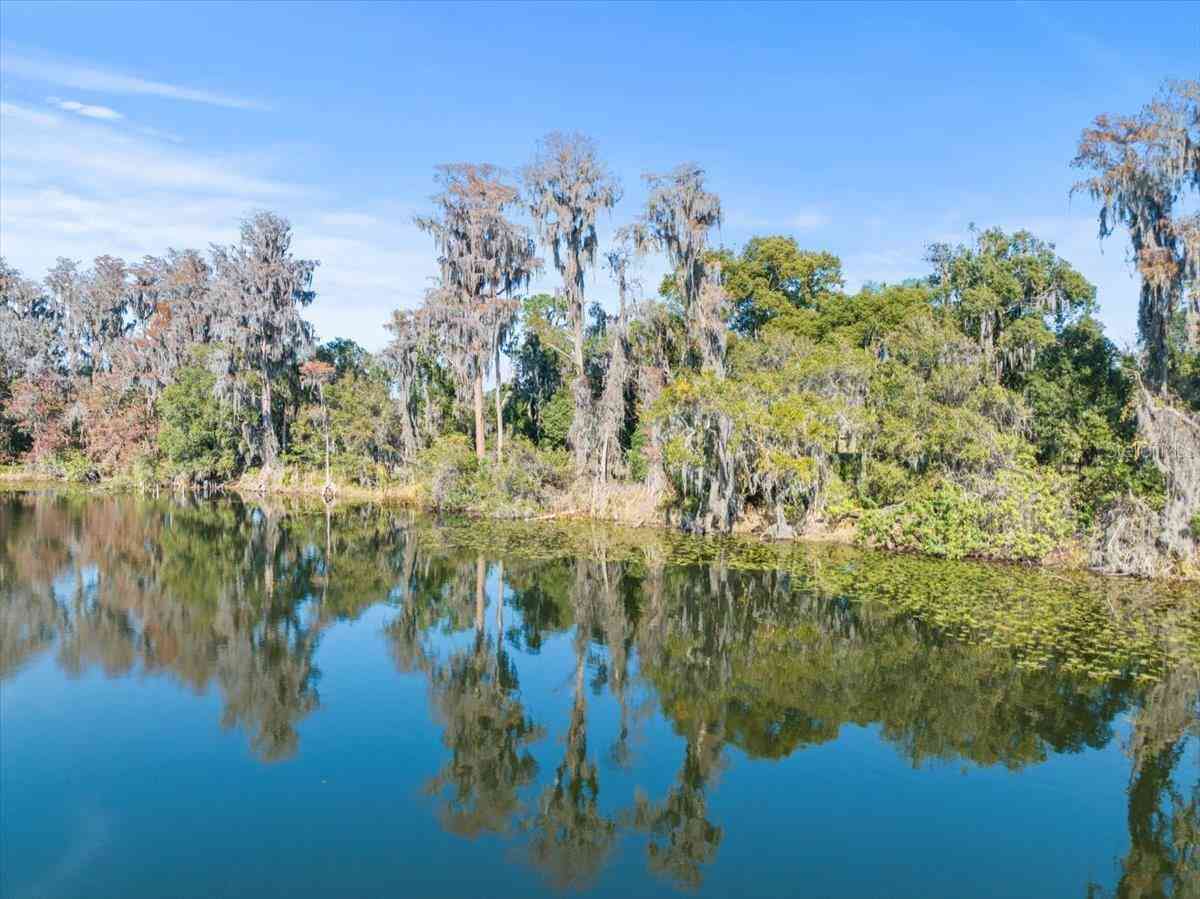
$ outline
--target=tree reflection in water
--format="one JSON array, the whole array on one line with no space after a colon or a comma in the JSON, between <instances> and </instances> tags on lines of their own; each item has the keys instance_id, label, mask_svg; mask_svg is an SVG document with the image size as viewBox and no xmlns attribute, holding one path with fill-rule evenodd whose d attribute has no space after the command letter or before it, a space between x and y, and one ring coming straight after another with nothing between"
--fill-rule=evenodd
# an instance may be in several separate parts
<instances>
[{"instance_id":1,"label":"tree reflection in water","mask_svg":"<svg viewBox=\"0 0 1200 899\"><path fill-rule=\"evenodd\" d=\"M430 782L429 791L440 799L439 808L444 827L460 836L473 837L484 832L507 832L520 813L519 791L534 781L538 768L527 747L544 735L543 729L537 726L521 704L516 667L500 636L503 632L503 603L495 602L497 639L488 637L484 625L486 598L486 564L481 556L475 564L475 628L470 648L452 653L446 664L428 668L431 692L443 727L443 742L451 755L442 770Z\"/></svg>"},{"instance_id":2,"label":"tree reflection in water","mask_svg":"<svg viewBox=\"0 0 1200 899\"><path fill-rule=\"evenodd\" d=\"M319 706L317 655L323 630L383 602L395 608L383 632L397 670L425 679L446 757L426 785L442 827L464 837L504 833L556 886L586 886L604 869L622 833L643 839L649 869L684 887L698 887L734 821L714 822L709 810L730 746L751 758L780 758L836 738L844 724L871 725L913 766L948 760L1020 769L1059 753L1110 744L1118 715L1130 712L1129 850L1119 866L1118 897L1200 895L1200 783L1181 783L1181 758L1200 744L1200 677L1191 666L1174 665L1153 685L1129 675L1099 682L1051 666L1030 670L1001 649L951 639L916 619L846 592L844 582L799 581L787 572L668 562L652 545L635 558L611 559L603 539L546 559L447 548L436 523L406 513L357 506L308 516L274 503L160 501L129 497L11 494L0 500L0 678L8 678L47 652L68 674L164 675L198 692L215 687L222 699L221 726L240 729L263 761L285 760L297 750L297 726ZM547 742L552 720L539 721L522 693L521 671L554 639L569 641L572 662L562 740L549 751L556 762L539 767L534 747ZM661 712L679 738L679 771L661 796L605 794L605 776L637 772L639 721ZM589 740L593 697L608 694L617 709L616 737L598 750Z\"/></svg>"}]
</instances>

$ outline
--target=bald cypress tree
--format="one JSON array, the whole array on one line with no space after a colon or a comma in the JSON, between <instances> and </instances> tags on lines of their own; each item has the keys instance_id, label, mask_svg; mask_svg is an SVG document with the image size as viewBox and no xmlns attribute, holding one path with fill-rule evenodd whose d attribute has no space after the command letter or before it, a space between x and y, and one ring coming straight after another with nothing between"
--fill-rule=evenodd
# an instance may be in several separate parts
<instances>
[{"instance_id":1,"label":"bald cypress tree","mask_svg":"<svg viewBox=\"0 0 1200 899\"><path fill-rule=\"evenodd\" d=\"M613 208L622 195L619 184L598 159L594 141L583 135L554 132L542 139L534 162L524 170L524 180L529 206L540 238L551 252L554 265L562 277L572 344L574 414L569 439L578 469L582 470L588 461L591 396L584 360L585 278L586 270L596 264L598 241L595 225L598 212Z\"/></svg>"},{"instance_id":2,"label":"bald cypress tree","mask_svg":"<svg viewBox=\"0 0 1200 899\"><path fill-rule=\"evenodd\" d=\"M1191 317L1179 349L1186 354L1200 353L1200 215L1193 211L1200 196L1200 81L1168 83L1154 100L1132 116L1100 116L1082 134L1074 165L1090 173L1074 187L1100 201L1099 230L1102 239L1123 226L1128 232L1141 285L1138 312L1145 387L1136 395L1136 412L1142 447L1164 475L1167 499L1160 511L1133 497L1111 510L1093 560L1097 565L1122 572L1154 575L1195 564L1200 543L1195 535L1196 509L1200 507L1200 417L1169 396L1171 385L1172 328L1181 316Z\"/></svg>"},{"instance_id":3,"label":"bald cypress tree","mask_svg":"<svg viewBox=\"0 0 1200 899\"><path fill-rule=\"evenodd\" d=\"M721 225L722 215L719 197L705 189L703 168L687 162L664 174L648 174L643 177L651 191L642 216L629 231L639 249L650 249L664 253L673 270L675 290L686 316L691 349L701 367L711 369L723 376L726 333L724 318L725 299L718 266L709 257L709 231Z\"/></svg>"},{"instance_id":4,"label":"bald cypress tree","mask_svg":"<svg viewBox=\"0 0 1200 899\"><path fill-rule=\"evenodd\" d=\"M210 344L214 338L219 310L211 267L196 250L172 250L164 257L145 257L142 262L132 267L131 304L138 324L126 348L127 363L134 369L138 381L153 398L173 381L178 370L190 360L196 348Z\"/></svg>"},{"instance_id":5,"label":"bald cypress tree","mask_svg":"<svg viewBox=\"0 0 1200 899\"><path fill-rule=\"evenodd\" d=\"M411 460L419 446L418 399L417 391L421 386L421 354L431 340L421 316L414 312L397 310L392 313L392 320L384 326L393 336L380 356L388 370L395 388L400 431L400 455L406 461Z\"/></svg>"},{"instance_id":6,"label":"bald cypress tree","mask_svg":"<svg viewBox=\"0 0 1200 899\"><path fill-rule=\"evenodd\" d=\"M499 347L516 317L518 305L511 294L524 285L541 266L533 240L526 229L513 223L507 216L518 200L518 190L503 180L500 170L490 164L447 164L437 167L437 180L443 189L433 197L435 214L415 219L418 227L434 237L440 273L439 283L427 293L424 312L461 382L472 386L476 456L482 460L486 452L482 386L488 369L495 361L497 400L497 455L502 451L502 423L499 419L499 394L500 388Z\"/></svg>"},{"instance_id":7,"label":"bald cypress tree","mask_svg":"<svg viewBox=\"0 0 1200 899\"><path fill-rule=\"evenodd\" d=\"M1100 202L1099 229L1102 239L1122 227L1127 230L1133 249L1133 260L1141 279L1138 320L1145 357L1144 376L1151 389L1164 393L1168 383L1169 332L1173 318L1183 308L1187 284L1200 278L1200 215L1191 210L1200 194L1200 80L1169 83L1154 100L1133 116L1100 116L1083 132L1073 165L1090 173L1074 187ZM1190 302L1192 315L1200 315L1200 294L1193 289ZM1200 325L1193 321L1192 341L1200 349Z\"/></svg>"},{"instance_id":8,"label":"bald cypress tree","mask_svg":"<svg viewBox=\"0 0 1200 899\"><path fill-rule=\"evenodd\" d=\"M220 305L217 334L234 351L234 367L255 372L259 375L260 422L257 451L267 471L276 465L280 444L274 423L272 381L287 369L296 365L312 344L314 334L311 324L302 317L301 310L313 301L312 278L318 262L295 258L291 252L292 234L290 222L270 212L260 212L242 224L239 243L213 249L213 262Z\"/></svg>"},{"instance_id":9,"label":"bald cypress tree","mask_svg":"<svg viewBox=\"0 0 1200 899\"><path fill-rule=\"evenodd\" d=\"M614 246L605 254L604 266L617 287L619 303L615 326L608 329L608 347L604 375L604 383L597 410L595 439L599 448L599 462L597 475L601 481L607 481L612 474L625 474L620 439L626 424L629 397L635 388L637 380L636 366L632 363L629 333L629 296L639 285L630 270L634 260L634 253L627 239L627 233L622 229Z\"/></svg>"}]
</instances>

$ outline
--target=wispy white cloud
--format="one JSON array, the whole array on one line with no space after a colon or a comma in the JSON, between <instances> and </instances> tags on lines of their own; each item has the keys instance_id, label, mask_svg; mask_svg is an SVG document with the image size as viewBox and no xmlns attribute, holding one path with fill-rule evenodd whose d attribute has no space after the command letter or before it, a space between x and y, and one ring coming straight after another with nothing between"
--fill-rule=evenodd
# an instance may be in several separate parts
<instances>
[{"instance_id":1,"label":"wispy white cloud","mask_svg":"<svg viewBox=\"0 0 1200 899\"><path fill-rule=\"evenodd\" d=\"M265 109L265 105L259 101L120 73L89 65L34 56L6 48L0 54L0 71L18 77L77 89L118 94L155 96L170 99L238 109Z\"/></svg>"},{"instance_id":2,"label":"wispy white cloud","mask_svg":"<svg viewBox=\"0 0 1200 899\"><path fill-rule=\"evenodd\" d=\"M18 171L33 171L60 180L67 174L74 180L96 183L122 183L135 185L140 189L172 189L193 193L212 191L263 196L276 196L294 192L294 186L272 179L243 173L245 161L216 155L199 155L175 148L165 148L105 127L38 113L13 103L4 103L0 110L5 139L0 145L0 156L6 167L16 167ZM69 127L71 135L63 133Z\"/></svg>"},{"instance_id":3,"label":"wispy white cloud","mask_svg":"<svg viewBox=\"0 0 1200 899\"><path fill-rule=\"evenodd\" d=\"M318 301L307 311L322 339L344 335L376 350L388 339L382 326L394 308L416 306L434 271L434 255L427 237L412 226L412 210L402 205L357 209L332 200L309 186L276 179L270 171L284 161L269 153L237 156L182 147L145 136L127 122L108 122L3 103L0 107L0 235L0 254L29 277L41 278L59 255L85 261L106 253L134 260L148 254L160 255L171 247L204 249L210 244L236 241L240 218L257 209L268 208L290 218L295 228L295 253L322 261L315 278Z\"/></svg>"},{"instance_id":4,"label":"wispy white cloud","mask_svg":"<svg viewBox=\"0 0 1200 899\"><path fill-rule=\"evenodd\" d=\"M15 104L7 102L0 102L0 117L21 121L45 128L56 127L61 120L54 115L34 110Z\"/></svg>"},{"instance_id":5,"label":"wispy white cloud","mask_svg":"<svg viewBox=\"0 0 1200 899\"><path fill-rule=\"evenodd\" d=\"M98 105L87 104L73 100L67 100L55 97L49 97L46 101L61 110L69 112L89 118L112 121L124 118L122 114L109 107Z\"/></svg>"},{"instance_id":6,"label":"wispy white cloud","mask_svg":"<svg viewBox=\"0 0 1200 899\"><path fill-rule=\"evenodd\" d=\"M146 126L136 126L134 130L138 133L142 135L160 140L178 144L184 143L184 139L175 134L158 129Z\"/></svg>"}]
</instances>

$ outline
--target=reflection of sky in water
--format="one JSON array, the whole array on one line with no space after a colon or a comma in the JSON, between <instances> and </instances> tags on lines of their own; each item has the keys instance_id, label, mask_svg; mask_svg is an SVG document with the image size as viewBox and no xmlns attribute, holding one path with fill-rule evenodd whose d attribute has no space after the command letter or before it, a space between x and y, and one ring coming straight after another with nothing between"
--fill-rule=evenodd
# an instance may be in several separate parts
<instances>
[{"instance_id":1,"label":"reflection of sky in water","mask_svg":"<svg viewBox=\"0 0 1200 899\"><path fill-rule=\"evenodd\" d=\"M613 685L616 660L598 625L580 642L575 630L545 630L536 653L525 648L520 581L564 563L505 562L504 643L520 683L513 696L541 733L525 746L537 770L516 792L519 808L504 831L468 839L443 829L430 782L453 767L446 736L445 674L454 658L490 665L495 652L500 566L488 564L482 642L475 635L474 556L467 556L440 595L460 590L457 616L431 615L420 632L427 668L397 669L395 628L405 614L408 591L390 585L349 618L321 619L320 586L300 585L271 629L258 620L248 624L253 666L219 668L197 692L163 661L178 640L164 629L168 621L208 622L211 616L172 607L152 623L130 613L133 641L158 657L114 676L95 663L68 677L51 644L0 686L0 893L6 896L524 896L549 892L548 876L528 861L537 815L573 748L582 745L598 786L595 817L613 824L613 844L588 887L589 894L628 897L676 894L671 877L655 875L646 834L633 822L637 798L661 811L670 795L714 829L716 850L700 866L700 894L758 896L1078 896L1093 881L1112 891L1129 848L1130 714L1118 707L1109 714L1113 735L1099 747L1059 753L1023 767L982 766L958 757L914 762L876 720L858 720L852 708L832 739L802 741L779 759L752 756L727 730L698 790L678 792L697 733L693 720L674 706L703 696L664 697L654 660L640 659L631 637L624 716ZM265 763L247 741L246 721L222 730L222 710L232 694L272 708L270 692L291 689L270 658L311 652L306 684L319 699L294 719L294 750L277 762ZM1200 747L1193 737L1171 773L1185 799L1200 779ZM718 677L735 656L704 656L694 644L682 657L696 677ZM52 579L53 596L69 605L80 581L73 569ZM88 604L106 601L95 564L80 568ZM769 684L738 684L730 702L755 708ZM1070 711L1044 705L1004 710L1014 721ZM914 730L944 726L895 708L891 711ZM583 704L586 734L571 733L572 711ZM693 839L699 831L681 827L656 842ZM568 576L538 580L544 590L570 587ZM292 559L321 560L311 544L298 548ZM249 687L222 682L229 674L258 678ZM980 696L1028 697L985 685ZM577 694L577 651L585 652L581 692ZM386 544L378 549L380 567L396 554ZM889 699L896 706L912 698L900 692ZM495 707L485 689L479 709ZM992 670L999 682L1020 675ZM220 635L207 651L224 652ZM628 747L618 754L624 722ZM861 676L887 678L867 666ZM691 584L702 596L706 578ZM714 734L723 724L702 722Z\"/></svg>"}]
</instances>

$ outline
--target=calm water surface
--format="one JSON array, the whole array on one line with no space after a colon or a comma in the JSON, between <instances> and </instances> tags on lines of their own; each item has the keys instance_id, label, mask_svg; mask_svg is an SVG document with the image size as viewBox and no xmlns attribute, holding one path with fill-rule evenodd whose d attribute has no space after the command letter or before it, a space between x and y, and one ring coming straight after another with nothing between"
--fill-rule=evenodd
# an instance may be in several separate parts
<instances>
[{"instance_id":1,"label":"calm water surface","mask_svg":"<svg viewBox=\"0 0 1200 899\"><path fill-rule=\"evenodd\" d=\"M567 553L525 551L538 531L511 531L490 549L484 524L450 529L401 511L360 508L315 515L271 505L0 493L0 895L7 897L424 896L658 895L876 897L1200 896L1200 727L1196 724L1200 681L1186 666L1167 665L1152 682L1130 671L1102 682L1046 665L1034 669L1006 650L958 639L849 590L783 572L615 552L599 531ZM867 574L871 559L841 555L828 568Z\"/></svg>"}]
</instances>

